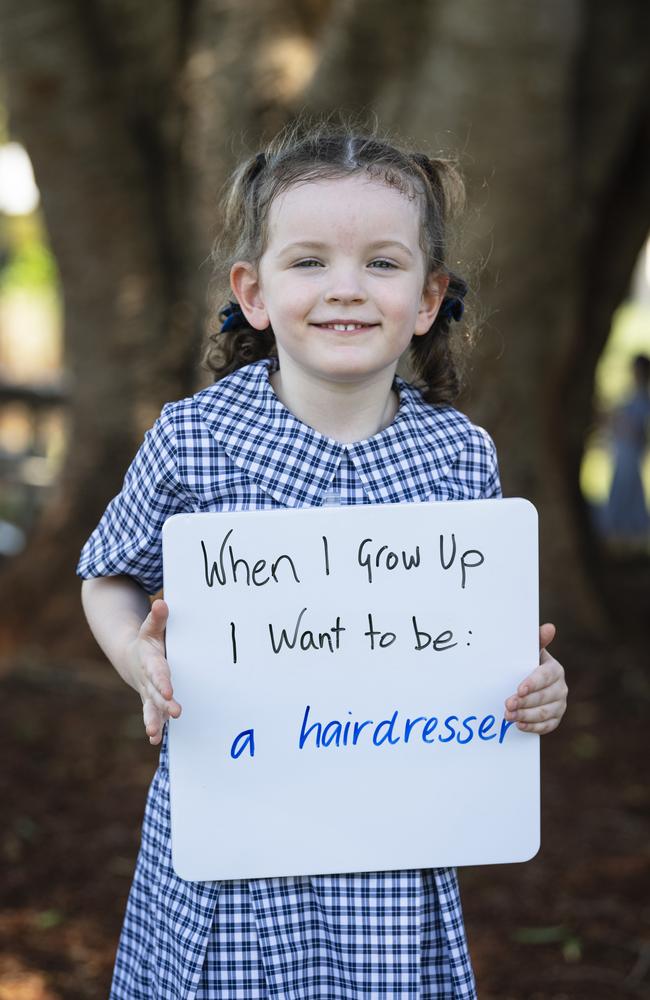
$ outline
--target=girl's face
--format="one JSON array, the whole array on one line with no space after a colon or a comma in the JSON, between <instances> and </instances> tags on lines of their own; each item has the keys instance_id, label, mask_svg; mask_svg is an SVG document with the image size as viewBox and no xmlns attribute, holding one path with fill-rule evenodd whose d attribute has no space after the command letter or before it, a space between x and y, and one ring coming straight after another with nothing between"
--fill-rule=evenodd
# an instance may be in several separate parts
<instances>
[{"instance_id":1,"label":"girl's face","mask_svg":"<svg viewBox=\"0 0 650 1000\"><path fill-rule=\"evenodd\" d=\"M280 367L310 381L364 383L382 376L391 381L399 359L414 335L424 335L432 324L446 289L447 278L425 276L425 260L420 245L420 202L364 174L338 179L326 179L297 185L278 196L269 208L268 241L258 269L240 261L231 271L232 286L251 325L258 330L271 325L276 338Z\"/></svg>"}]
</instances>

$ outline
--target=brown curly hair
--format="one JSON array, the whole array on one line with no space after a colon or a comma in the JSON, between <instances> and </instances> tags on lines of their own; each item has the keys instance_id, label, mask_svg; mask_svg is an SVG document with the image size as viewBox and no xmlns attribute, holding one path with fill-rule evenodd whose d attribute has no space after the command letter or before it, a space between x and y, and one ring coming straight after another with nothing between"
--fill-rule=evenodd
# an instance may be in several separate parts
<instances>
[{"instance_id":1,"label":"brown curly hair","mask_svg":"<svg viewBox=\"0 0 650 1000\"><path fill-rule=\"evenodd\" d=\"M230 178L223 203L223 234L213 248L214 279L223 287L232 264L241 259L257 266L265 249L270 205L280 193L304 181L337 178L363 172L411 197L419 198L422 206L421 247L425 257L427 277L434 274L450 278L444 301L432 326L424 336L413 337L407 355L410 367L427 403L450 403L460 392L462 362L472 336L465 324L452 330L452 312L463 312L450 309L449 300L462 300L468 288L464 280L447 267L447 225L464 204L464 185L453 161L406 151L373 128L359 128L356 124L329 118L314 122L303 119L284 129L259 153L243 162ZM226 332L215 330L210 333L204 363L217 380L253 361L277 356L275 338L271 326L261 332L246 325L244 319Z\"/></svg>"}]
</instances>

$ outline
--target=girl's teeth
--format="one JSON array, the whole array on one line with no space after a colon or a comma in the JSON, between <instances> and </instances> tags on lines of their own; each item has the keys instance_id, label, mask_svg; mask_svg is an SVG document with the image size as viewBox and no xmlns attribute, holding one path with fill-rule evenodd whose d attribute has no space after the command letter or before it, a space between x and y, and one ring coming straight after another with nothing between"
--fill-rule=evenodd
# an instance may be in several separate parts
<instances>
[{"instance_id":1,"label":"girl's teeth","mask_svg":"<svg viewBox=\"0 0 650 1000\"><path fill-rule=\"evenodd\" d=\"M329 327L337 331L349 331L362 328L364 324L328 324Z\"/></svg>"}]
</instances>

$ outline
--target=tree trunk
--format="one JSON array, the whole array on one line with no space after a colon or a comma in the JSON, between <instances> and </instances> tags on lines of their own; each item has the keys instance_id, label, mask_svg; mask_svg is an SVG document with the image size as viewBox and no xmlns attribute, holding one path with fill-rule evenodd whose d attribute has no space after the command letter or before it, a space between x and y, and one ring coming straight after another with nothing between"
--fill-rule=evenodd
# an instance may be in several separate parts
<instances>
[{"instance_id":1,"label":"tree trunk","mask_svg":"<svg viewBox=\"0 0 650 1000\"><path fill-rule=\"evenodd\" d=\"M580 459L589 423L594 370L609 331L612 313L620 301L647 231L647 202L650 195L650 159L648 155L648 7L635 1L615 8L557 0L541 5L515 1L502 3L498 20L488 4L450 1L438 5L430 57L416 89L431 96L427 102L415 102L406 128L422 137L449 130L453 144L466 151L462 162L469 183L470 203L479 208L466 233L469 260L486 260L480 276L479 311L487 314L465 407L494 434L499 448L505 492L532 498L540 512L543 616L554 617L566 627L575 624L601 628L603 605L592 584L593 541L585 530L585 512L578 485Z\"/></svg>"},{"instance_id":2,"label":"tree trunk","mask_svg":"<svg viewBox=\"0 0 650 1000\"><path fill-rule=\"evenodd\" d=\"M108 498L117 491L126 466L164 399L188 391L193 381L195 356L200 335L198 261L194 237L182 215L188 189L179 141L184 115L178 84L191 5L161 3L153 9L131 4L91 2L81 5L55 0L27 5L3 0L3 54L14 134L25 144L33 161L49 234L60 272L65 308L66 363L73 385L69 415L70 448L58 489L28 547L3 576L6 620L46 625L69 635L78 621L78 587L72 571L81 543L95 524Z\"/></svg>"}]
</instances>

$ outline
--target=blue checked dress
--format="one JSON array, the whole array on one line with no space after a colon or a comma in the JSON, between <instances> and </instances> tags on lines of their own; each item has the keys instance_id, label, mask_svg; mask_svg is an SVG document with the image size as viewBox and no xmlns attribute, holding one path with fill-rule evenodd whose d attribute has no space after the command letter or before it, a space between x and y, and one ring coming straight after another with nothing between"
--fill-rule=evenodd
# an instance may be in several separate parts
<instances>
[{"instance_id":1,"label":"blue checked dress","mask_svg":"<svg viewBox=\"0 0 650 1000\"><path fill-rule=\"evenodd\" d=\"M358 1000L365 997L474 998L476 992L466 943L455 870L443 869L189 883L176 876L171 864L167 741L164 737L159 765L149 791L142 831L142 841L116 959L110 1000L264 1000ZM78 572L83 578L129 574L151 595L162 587L161 528L172 513L314 506L326 503L359 504L496 497L500 495L496 453L489 435L451 407L426 405L417 390L396 378L400 406L392 425L368 440L342 445L298 421L277 399L269 382L269 360L247 366L190 398L166 405L128 470L121 493L113 499L82 552Z\"/></svg>"}]
</instances>

